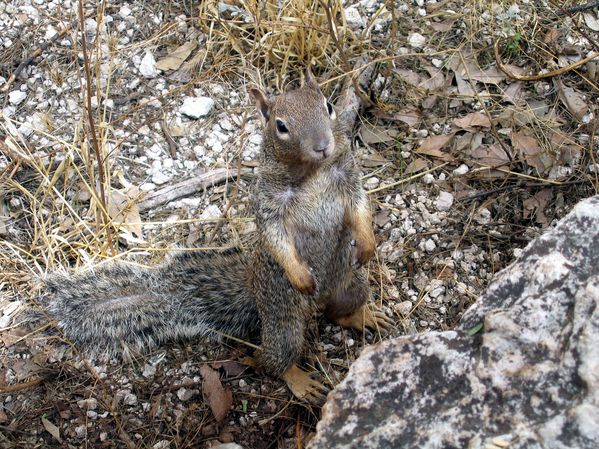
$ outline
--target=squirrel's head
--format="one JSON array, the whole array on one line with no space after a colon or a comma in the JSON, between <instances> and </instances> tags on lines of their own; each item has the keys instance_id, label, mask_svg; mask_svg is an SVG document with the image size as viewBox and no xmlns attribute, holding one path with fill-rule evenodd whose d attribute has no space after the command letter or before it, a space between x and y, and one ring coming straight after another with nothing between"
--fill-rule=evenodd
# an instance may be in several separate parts
<instances>
[{"instance_id":1,"label":"squirrel's head","mask_svg":"<svg viewBox=\"0 0 599 449\"><path fill-rule=\"evenodd\" d=\"M309 68L306 68L305 82L300 88L272 97L267 96L263 91L257 88L251 88L250 93L254 98L264 126L264 137L267 141L267 148L274 152L273 156L278 160L290 164L301 164L318 165L331 157L335 151L335 140L333 131L336 114L334 108L323 95Z\"/></svg>"}]
</instances>

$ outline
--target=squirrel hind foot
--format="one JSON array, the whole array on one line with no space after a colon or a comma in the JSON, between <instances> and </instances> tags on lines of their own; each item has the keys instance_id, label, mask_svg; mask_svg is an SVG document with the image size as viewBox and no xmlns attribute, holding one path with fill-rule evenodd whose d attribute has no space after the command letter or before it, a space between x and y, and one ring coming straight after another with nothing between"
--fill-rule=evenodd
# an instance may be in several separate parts
<instances>
[{"instance_id":1,"label":"squirrel hind foot","mask_svg":"<svg viewBox=\"0 0 599 449\"><path fill-rule=\"evenodd\" d=\"M394 322L381 311L364 304L348 316L335 318L334 322L339 325L346 328L352 328L361 332L366 328L367 328L373 331L387 331L391 329L394 324Z\"/></svg>"},{"instance_id":2,"label":"squirrel hind foot","mask_svg":"<svg viewBox=\"0 0 599 449\"><path fill-rule=\"evenodd\" d=\"M311 374L298 367L295 363L281 376L286 383L296 398L314 405L322 405L325 401L329 389L317 380L313 379Z\"/></svg>"}]
</instances>

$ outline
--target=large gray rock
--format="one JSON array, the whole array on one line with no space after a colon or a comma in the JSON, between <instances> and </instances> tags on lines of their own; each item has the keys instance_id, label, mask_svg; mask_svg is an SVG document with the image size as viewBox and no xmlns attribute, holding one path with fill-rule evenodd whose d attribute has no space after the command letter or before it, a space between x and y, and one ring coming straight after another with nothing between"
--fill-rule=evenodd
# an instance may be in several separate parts
<instances>
[{"instance_id":1,"label":"large gray rock","mask_svg":"<svg viewBox=\"0 0 599 449\"><path fill-rule=\"evenodd\" d=\"M365 350L351 368L347 378L330 394L310 448L511 448L598 448L599 443L599 195L580 203L555 227L529 245L514 263L498 274L488 289L467 312L454 331L432 332L390 340ZM468 332L481 323L485 323L483 329L471 336Z\"/></svg>"}]
</instances>

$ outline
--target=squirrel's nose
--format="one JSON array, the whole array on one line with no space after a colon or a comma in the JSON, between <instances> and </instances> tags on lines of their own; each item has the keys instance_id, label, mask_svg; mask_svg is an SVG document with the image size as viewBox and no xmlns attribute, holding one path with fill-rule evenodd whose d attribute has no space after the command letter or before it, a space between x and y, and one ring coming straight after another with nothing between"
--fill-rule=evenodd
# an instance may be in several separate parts
<instances>
[{"instance_id":1,"label":"squirrel's nose","mask_svg":"<svg viewBox=\"0 0 599 449\"><path fill-rule=\"evenodd\" d=\"M325 152L329 147L329 140L322 140L318 142L317 142L315 146L314 147L314 151L318 153Z\"/></svg>"}]
</instances>

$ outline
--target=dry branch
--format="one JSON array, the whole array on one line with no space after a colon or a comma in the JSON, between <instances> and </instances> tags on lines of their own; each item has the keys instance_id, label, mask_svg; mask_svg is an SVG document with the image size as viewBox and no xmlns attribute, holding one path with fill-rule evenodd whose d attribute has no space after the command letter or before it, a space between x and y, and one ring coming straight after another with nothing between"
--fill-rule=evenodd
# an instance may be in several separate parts
<instances>
[{"instance_id":1,"label":"dry branch","mask_svg":"<svg viewBox=\"0 0 599 449\"><path fill-rule=\"evenodd\" d=\"M180 198L191 195L201 189L205 189L209 187L239 176L249 175L250 170L241 170L233 169L219 168L200 175L196 177L174 184L153 192L143 199L138 205L139 210L142 211L154 208Z\"/></svg>"}]
</instances>

